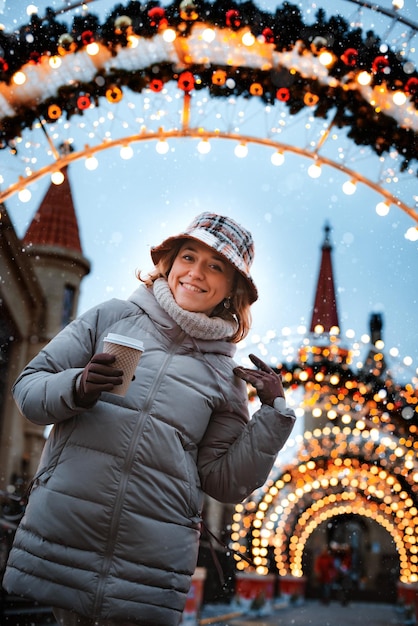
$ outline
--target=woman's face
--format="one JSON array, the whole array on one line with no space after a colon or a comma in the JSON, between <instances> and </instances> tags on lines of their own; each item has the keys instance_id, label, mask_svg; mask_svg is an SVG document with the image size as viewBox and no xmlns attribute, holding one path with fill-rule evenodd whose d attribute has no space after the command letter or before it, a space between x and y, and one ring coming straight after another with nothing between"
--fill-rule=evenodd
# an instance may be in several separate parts
<instances>
[{"instance_id":1,"label":"woman's face","mask_svg":"<svg viewBox=\"0 0 418 626\"><path fill-rule=\"evenodd\" d=\"M232 291L235 269L222 257L209 247L199 242L192 240L185 240L174 261L168 277L168 283L177 304L187 311L204 313L210 315L216 306L226 298L232 295Z\"/></svg>"}]
</instances>

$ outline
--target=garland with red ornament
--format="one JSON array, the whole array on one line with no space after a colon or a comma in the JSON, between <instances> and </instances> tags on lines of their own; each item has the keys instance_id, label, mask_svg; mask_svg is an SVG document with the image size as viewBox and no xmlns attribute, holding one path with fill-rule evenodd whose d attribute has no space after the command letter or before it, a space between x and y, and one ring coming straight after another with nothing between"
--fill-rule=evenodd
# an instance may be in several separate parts
<instances>
[{"instance_id":1,"label":"garland with red ornament","mask_svg":"<svg viewBox=\"0 0 418 626\"><path fill-rule=\"evenodd\" d=\"M413 64L399 51L391 51L374 32L353 28L340 15L328 17L320 8L312 24L305 23L299 7L286 2L273 13L263 11L250 1L240 4L231 1L226 9L224 0L218 0L213 3L181 0L163 8L155 2L141 3L132 0L125 7L118 3L103 23L92 13L74 17L71 26L61 21L52 9L47 9L45 17L32 16L29 23L13 33L0 32L0 148L14 147L14 140L40 120L52 123L62 116L80 114L103 97L114 104L122 100L126 87L137 94L147 89L158 93L170 81L176 81L179 89L189 93L206 88L215 99L236 96L259 99L268 104L283 102L292 116L309 107L316 118L332 118L334 126L347 129L348 137L358 145L369 146L378 156L395 149L400 157L400 169L404 172L417 157L417 133L414 127L418 102L418 75ZM157 40L168 29L174 30L178 48L184 50L179 61L168 57L137 66L117 64L109 69L111 64L98 65L94 75L65 77L52 93L46 89L44 98L40 93L34 100L26 96L19 99L13 82L17 74L33 71L38 82L44 80L42 70L46 62L82 54L95 42L115 60L131 48L133 38L149 41ZM246 32L252 35L260 53L270 59L270 63L231 61L220 63L198 54L196 59L187 47L198 25L216 29L230 39L238 52L243 48L237 36ZM387 106L378 105L355 83L359 72L369 73L368 91L381 90L388 101L392 94L400 93L404 96L408 113L401 119ZM324 51L331 53L331 61L322 77L317 72L318 58ZM292 64L281 62L291 54Z\"/></svg>"}]
</instances>

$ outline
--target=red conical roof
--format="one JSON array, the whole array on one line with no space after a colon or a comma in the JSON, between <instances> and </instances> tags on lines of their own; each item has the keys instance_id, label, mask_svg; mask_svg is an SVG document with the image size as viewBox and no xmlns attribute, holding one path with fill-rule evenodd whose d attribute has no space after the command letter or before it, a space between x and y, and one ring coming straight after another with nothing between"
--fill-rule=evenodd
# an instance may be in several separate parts
<instances>
[{"instance_id":1,"label":"red conical roof","mask_svg":"<svg viewBox=\"0 0 418 626\"><path fill-rule=\"evenodd\" d=\"M67 173L67 167L63 168L64 180L61 185L51 184L47 191L41 204L26 232L23 239L24 244L59 246L68 249L82 253L78 224L75 212L71 189Z\"/></svg>"},{"instance_id":2,"label":"red conical roof","mask_svg":"<svg viewBox=\"0 0 418 626\"><path fill-rule=\"evenodd\" d=\"M324 328L324 332L329 332L332 327L339 327L336 297L334 283L331 253L332 249L329 236L330 230L330 226L326 224L324 229L325 231L325 238L322 247L322 255L313 310L311 323L310 332L314 332L316 326L320 325Z\"/></svg>"}]
</instances>

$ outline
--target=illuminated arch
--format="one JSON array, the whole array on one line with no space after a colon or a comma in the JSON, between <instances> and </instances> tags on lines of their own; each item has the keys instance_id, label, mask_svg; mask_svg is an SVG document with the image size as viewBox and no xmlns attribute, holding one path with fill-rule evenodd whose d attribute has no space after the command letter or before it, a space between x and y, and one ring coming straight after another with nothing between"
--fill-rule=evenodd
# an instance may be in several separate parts
<instances>
[{"instance_id":1,"label":"illuminated arch","mask_svg":"<svg viewBox=\"0 0 418 626\"><path fill-rule=\"evenodd\" d=\"M213 131L200 129L183 128L179 130L167 130L161 129L157 132L144 132L105 142L98 146L85 148L62 156L57 154L56 160L12 184L8 188L0 193L0 203L5 201L14 194L19 192L46 175L51 174L80 159L86 159L106 150L119 147L123 148L132 143L152 141L161 141L173 138L178 139L192 138L207 141L215 139L231 140L239 144L255 144L271 148L280 155L287 152L310 159L315 163L331 167L347 175L348 180L363 184L382 196L388 205L392 204L402 210L418 224L418 212L408 204L362 174L325 156L318 157L318 154L305 148L294 146L269 139L240 134Z\"/></svg>"},{"instance_id":2,"label":"illuminated arch","mask_svg":"<svg viewBox=\"0 0 418 626\"><path fill-rule=\"evenodd\" d=\"M237 506L233 520L231 538L235 553L245 555L248 549L259 573L267 573L269 553L274 548L276 568L280 575L302 576L302 554L308 538L319 524L333 516L349 512L371 518L388 531L395 540L400 563L401 582L418 582L418 521L415 490L417 473L416 458L409 448L399 443L387 433L373 440L369 437L361 439L355 445L351 445L357 436L344 435L340 430L340 436L333 440L329 438L330 427L313 439L308 438L294 465L289 465L275 477L274 470L268 481L256 494L243 504ZM384 466L380 461L382 452L388 444L393 453L388 455L390 463ZM237 558L237 569L248 569L248 562ZM337 434L340 429L333 427ZM361 453L357 447L361 443Z\"/></svg>"}]
</instances>

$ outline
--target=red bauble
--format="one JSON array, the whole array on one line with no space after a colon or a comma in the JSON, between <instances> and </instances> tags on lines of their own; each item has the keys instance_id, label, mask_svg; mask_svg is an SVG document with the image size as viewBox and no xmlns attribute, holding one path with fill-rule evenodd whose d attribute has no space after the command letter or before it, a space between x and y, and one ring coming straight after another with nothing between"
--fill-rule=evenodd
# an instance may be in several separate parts
<instances>
[{"instance_id":1,"label":"red bauble","mask_svg":"<svg viewBox=\"0 0 418 626\"><path fill-rule=\"evenodd\" d=\"M341 56L342 61L348 66L354 67L357 63L358 57L358 52L356 49L352 48L347 48Z\"/></svg>"},{"instance_id":2,"label":"red bauble","mask_svg":"<svg viewBox=\"0 0 418 626\"><path fill-rule=\"evenodd\" d=\"M178 87L184 91L184 92L188 93L194 89L194 85L195 83L193 74L189 71L185 71L179 76L178 83Z\"/></svg>"},{"instance_id":3,"label":"red bauble","mask_svg":"<svg viewBox=\"0 0 418 626\"><path fill-rule=\"evenodd\" d=\"M416 77L412 77L410 78L409 78L405 86L405 92L409 94L414 95L418 93L418 78Z\"/></svg>"},{"instance_id":4,"label":"red bauble","mask_svg":"<svg viewBox=\"0 0 418 626\"><path fill-rule=\"evenodd\" d=\"M81 35L81 40L82 44L86 46L94 42L95 41L93 32L89 30L85 30Z\"/></svg>"},{"instance_id":5,"label":"red bauble","mask_svg":"<svg viewBox=\"0 0 418 626\"><path fill-rule=\"evenodd\" d=\"M388 59L384 56L379 56L374 59L374 60L372 64L372 70L374 74L384 72L385 68L389 67L389 63Z\"/></svg>"},{"instance_id":6,"label":"red bauble","mask_svg":"<svg viewBox=\"0 0 418 626\"><path fill-rule=\"evenodd\" d=\"M241 20L240 15L238 10L231 9L226 12L226 25L229 27L236 29L240 28L241 24Z\"/></svg>"},{"instance_id":7,"label":"red bauble","mask_svg":"<svg viewBox=\"0 0 418 626\"><path fill-rule=\"evenodd\" d=\"M156 92L160 92L163 88L163 81L159 79L155 78L150 82L150 84L149 86L152 91Z\"/></svg>"},{"instance_id":8,"label":"red bauble","mask_svg":"<svg viewBox=\"0 0 418 626\"><path fill-rule=\"evenodd\" d=\"M279 88L276 93L276 98L279 100L284 102L289 100L290 98L290 92L288 88L284 87L280 88Z\"/></svg>"},{"instance_id":9,"label":"red bauble","mask_svg":"<svg viewBox=\"0 0 418 626\"><path fill-rule=\"evenodd\" d=\"M90 107L91 103L90 97L87 95L82 95L78 97L77 102L77 106L80 110L84 110Z\"/></svg>"},{"instance_id":10,"label":"red bauble","mask_svg":"<svg viewBox=\"0 0 418 626\"><path fill-rule=\"evenodd\" d=\"M265 43L274 43L275 40L273 31L268 27L267 27L262 31L262 35L264 38Z\"/></svg>"},{"instance_id":11,"label":"red bauble","mask_svg":"<svg viewBox=\"0 0 418 626\"><path fill-rule=\"evenodd\" d=\"M155 27L157 28L168 25L168 22L165 16L165 9L160 7L152 7L148 12L148 16L150 19L150 23L151 27Z\"/></svg>"},{"instance_id":12,"label":"red bauble","mask_svg":"<svg viewBox=\"0 0 418 626\"><path fill-rule=\"evenodd\" d=\"M4 60L6 59L0 58L0 72L7 72L8 68L9 68L8 63Z\"/></svg>"}]
</instances>

